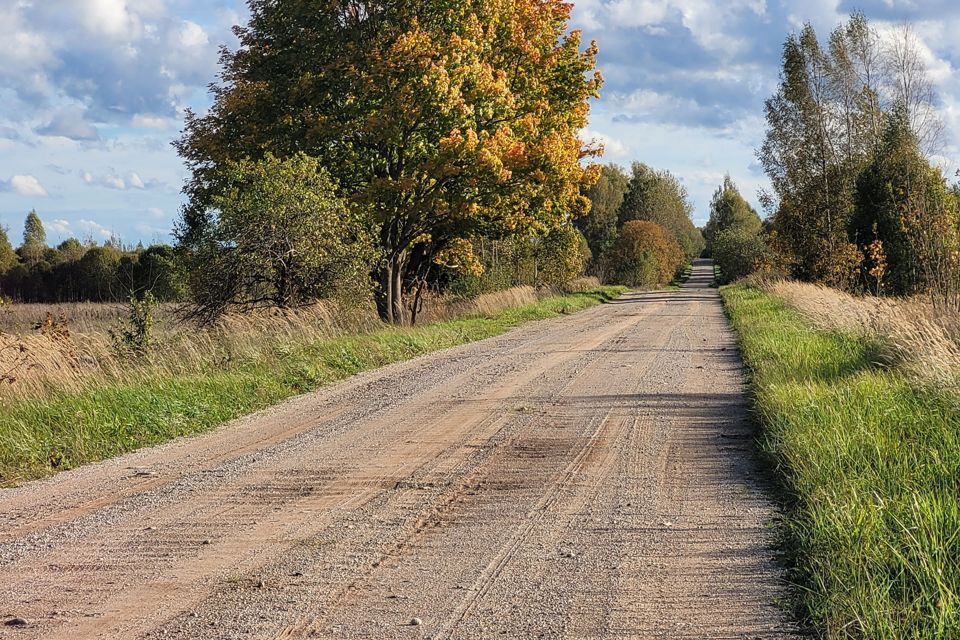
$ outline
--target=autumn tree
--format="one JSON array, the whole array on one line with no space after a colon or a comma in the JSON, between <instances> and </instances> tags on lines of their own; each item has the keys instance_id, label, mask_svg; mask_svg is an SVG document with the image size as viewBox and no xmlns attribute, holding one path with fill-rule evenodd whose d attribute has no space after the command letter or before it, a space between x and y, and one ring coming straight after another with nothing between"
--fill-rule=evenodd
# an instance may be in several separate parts
<instances>
[{"instance_id":1,"label":"autumn tree","mask_svg":"<svg viewBox=\"0 0 960 640\"><path fill-rule=\"evenodd\" d=\"M586 190L585 194L591 203L590 212L576 221L576 226L585 236L593 256L598 257L613 243L617 234L618 214L629 187L629 178L621 167L613 164L602 165L598 181Z\"/></svg>"},{"instance_id":2,"label":"autumn tree","mask_svg":"<svg viewBox=\"0 0 960 640\"><path fill-rule=\"evenodd\" d=\"M691 220L692 206L686 189L676 177L668 171L657 171L642 163L634 163L628 187L618 214L619 224L624 225L628 222L636 220L654 222L668 231L682 248L685 259L689 262L701 255L705 245L701 233Z\"/></svg>"},{"instance_id":3,"label":"autumn tree","mask_svg":"<svg viewBox=\"0 0 960 640\"><path fill-rule=\"evenodd\" d=\"M190 114L178 148L193 173L186 190L190 200L177 233L181 246L193 251L211 223L214 198L223 191L221 167L243 158L259 159L269 152L283 159L302 152L317 158L330 173L338 189L365 217L382 255L376 272L378 308L386 321L402 322L404 288L418 271L459 240L562 227L587 210L589 204L579 191L596 176L580 162L589 153L577 135L586 123L590 98L597 95L601 77L594 72L596 47L581 48L581 32L567 30L571 5L561 0L337 0L321 3L306 0L250 0L250 24L237 30L242 46L222 56L222 82L213 89L214 105L206 116Z\"/></svg>"},{"instance_id":4,"label":"autumn tree","mask_svg":"<svg viewBox=\"0 0 960 640\"><path fill-rule=\"evenodd\" d=\"M560 288L569 283L581 275L587 262L592 255L587 241L583 234L570 225L553 230L537 243L535 256L537 263L536 284Z\"/></svg>"},{"instance_id":5,"label":"autumn tree","mask_svg":"<svg viewBox=\"0 0 960 640\"><path fill-rule=\"evenodd\" d=\"M371 252L364 227L358 211L337 195L332 181L316 159L300 153L282 161L269 153L262 161L246 160L223 167L222 190L212 201L213 213L195 241L188 262L189 285L196 306L192 316L210 322L231 309L248 310L266 306L290 308L308 305L323 297L351 298L366 292Z\"/></svg>"},{"instance_id":6,"label":"autumn tree","mask_svg":"<svg viewBox=\"0 0 960 640\"><path fill-rule=\"evenodd\" d=\"M636 287L649 287L668 283L676 276L684 261L683 251L676 239L666 229L655 223L644 220L630 220L623 226L618 237L605 256L612 280L618 283Z\"/></svg>"}]
</instances>

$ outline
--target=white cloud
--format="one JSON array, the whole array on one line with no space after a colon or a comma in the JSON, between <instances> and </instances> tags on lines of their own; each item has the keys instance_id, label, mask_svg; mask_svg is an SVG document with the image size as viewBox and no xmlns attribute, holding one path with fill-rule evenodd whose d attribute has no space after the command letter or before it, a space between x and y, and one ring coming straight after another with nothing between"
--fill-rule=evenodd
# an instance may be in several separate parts
<instances>
[{"instance_id":1,"label":"white cloud","mask_svg":"<svg viewBox=\"0 0 960 640\"><path fill-rule=\"evenodd\" d=\"M46 230L54 233L61 237L71 236L73 234L70 223L69 221L62 219L54 219L52 220L43 220L43 223Z\"/></svg>"},{"instance_id":2,"label":"white cloud","mask_svg":"<svg viewBox=\"0 0 960 640\"><path fill-rule=\"evenodd\" d=\"M79 176L84 183L90 186L98 186L119 191L126 191L132 189L143 190L160 188L164 186L162 182L155 179L145 180L136 172L131 172L123 176L111 169L103 175L97 175L85 170L79 172Z\"/></svg>"},{"instance_id":3,"label":"white cloud","mask_svg":"<svg viewBox=\"0 0 960 640\"><path fill-rule=\"evenodd\" d=\"M132 126L138 128L164 130L171 127L171 120L164 117L147 114L138 114L133 117L131 122Z\"/></svg>"},{"instance_id":4,"label":"white cloud","mask_svg":"<svg viewBox=\"0 0 960 640\"><path fill-rule=\"evenodd\" d=\"M654 25L661 23L670 15L672 3L666 0L616 0L611 3L602 6L610 23L626 27L638 27Z\"/></svg>"},{"instance_id":5,"label":"white cloud","mask_svg":"<svg viewBox=\"0 0 960 640\"><path fill-rule=\"evenodd\" d=\"M21 196L28 197L48 197L48 192L34 175L13 175L8 182L2 183L6 190L11 191Z\"/></svg>"},{"instance_id":6,"label":"white cloud","mask_svg":"<svg viewBox=\"0 0 960 640\"><path fill-rule=\"evenodd\" d=\"M40 135L45 136L61 137L76 141L94 141L100 138L97 128L85 119L83 111L75 108L65 108L56 112L48 123L35 131Z\"/></svg>"},{"instance_id":7,"label":"white cloud","mask_svg":"<svg viewBox=\"0 0 960 640\"><path fill-rule=\"evenodd\" d=\"M209 37L205 30L199 25L190 21L185 21L180 29L179 34L180 44L186 48L201 48L209 45Z\"/></svg>"},{"instance_id":8,"label":"white cloud","mask_svg":"<svg viewBox=\"0 0 960 640\"><path fill-rule=\"evenodd\" d=\"M127 186L123 178L115 174L109 174L101 178L100 183L105 187L118 190L126 190Z\"/></svg>"},{"instance_id":9,"label":"white cloud","mask_svg":"<svg viewBox=\"0 0 960 640\"><path fill-rule=\"evenodd\" d=\"M82 219L77 221L76 225L79 230L84 233L95 237L99 237L103 239L109 239L114 235L111 230L101 225L95 221L86 219Z\"/></svg>"},{"instance_id":10,"label":"white cloud","mask_svg":"<svg viewBox=\"0 0 960 640\"><path fill-rule=\"evenodd\" d=\"M601 144L604 148L604 158L609 160L618 159L627 159L629 151L626 146L622 141L607 134L589 129L583 129L580 134L582 140L586 142L593 142Z\"/></svg>"},{"instance_id":11,"label":"white cloud","mask_svg":"<svg viewBox=\"0 0 960 640\"><path fill-rule=\"evenodd\" d=\"M138 39L143 34L143 24L140 14L132 9L125 0L70 0L69 5L70 9L83 25L92 33L110 38L128 40Z\"/></svg>"}]
</instances>

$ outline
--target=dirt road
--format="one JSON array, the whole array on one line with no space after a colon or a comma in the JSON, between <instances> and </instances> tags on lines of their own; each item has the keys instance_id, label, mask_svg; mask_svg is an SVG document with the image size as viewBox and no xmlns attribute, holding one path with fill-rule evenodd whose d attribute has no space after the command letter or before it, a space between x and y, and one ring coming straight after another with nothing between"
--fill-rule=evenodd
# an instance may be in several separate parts
<instances>
[{"instance_id":1,"label":"dirt road","mask_svg":"<svg viewBox=\"0 0 960 640\"><path fill-rule=\"evenodd\" d=\"M0 638L118 638L782 638L790 634L776 605L780 576L771 559L766 523L771 513L751 457L738 357L715 290L706 288L709 268L700 264L687 288L670 294L638 294L568 317L527 325L504 336L371 372L204 435L63 474L50 480L0 492L0 616L24 618L27 626L0 626Z\"/></svg>"}]
</instances>

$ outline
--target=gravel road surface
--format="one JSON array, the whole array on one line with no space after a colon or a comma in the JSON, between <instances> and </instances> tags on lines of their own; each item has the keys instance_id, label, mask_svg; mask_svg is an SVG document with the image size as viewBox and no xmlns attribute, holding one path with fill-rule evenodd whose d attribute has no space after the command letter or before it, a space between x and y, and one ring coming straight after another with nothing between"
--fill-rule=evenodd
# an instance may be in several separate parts
<instances>
[{"instance_id":1,"label":"gravel road surface","mask_svg":"<svg viewBox=\"0 0 960 640\"><path fill-rule=\"evenodd\" d=\"M200 436L173 442L0 493L0 638L154 638L434 638L786 638L793 632L775 603L783 596L782 576L772 557L768 524L773 512L752 454L738 354L716 291L708 288L710 267L700 262L688 286L677 292L638 294L571 316L526 325L505 335L370 372Z\"/></svg>"}]
</instances>

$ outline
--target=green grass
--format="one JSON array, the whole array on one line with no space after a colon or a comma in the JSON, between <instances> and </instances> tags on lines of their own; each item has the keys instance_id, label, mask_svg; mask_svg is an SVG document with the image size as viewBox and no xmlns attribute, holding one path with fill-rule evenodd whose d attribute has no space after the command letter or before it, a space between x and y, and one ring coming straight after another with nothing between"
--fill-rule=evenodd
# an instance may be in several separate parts
<instances>
[{"instance_id":1,"label":"green grass","mask_svg":"<svg viewBox=\"0 0 960 640\"><path fill-rule=\"evenodd\" d=\"M604 287L592 291L547 298L535 304L511 309L495 315L469 318L413 328L384 328L371 333L342 337L306 344L277 345L272 357L254 362L236 362L195 376L159 377L127 384L114 383L73 394L57 394L41 400L0 405L0 486L8 486L182 436L202 432L280 401L370 369L454 346L498 335L525 322L576 312L619 296L625 289L617 287Z\"/></svg>"},{"instance_id":2,"label":"green grass","mask_svg":"<svg viewBox=\"0 0 960 640\"><path fill-rule=\"evenodd\" d=\"M924 386L897 371L877 367L874 346L856 337L816 330L774 297L744 286L723 287L722 293L750 372L753 401L762 428L761 442L783 490L784 514L779 530L796 592L797 613L823 638L960 639L960 397Z\"/></svg>"}]
</instances>

